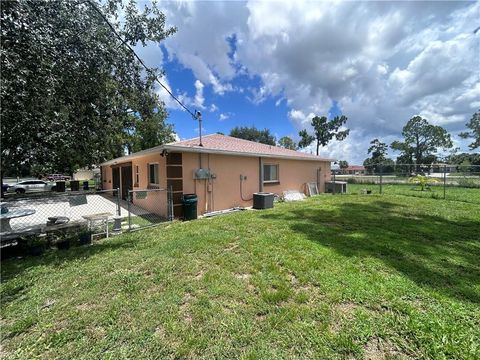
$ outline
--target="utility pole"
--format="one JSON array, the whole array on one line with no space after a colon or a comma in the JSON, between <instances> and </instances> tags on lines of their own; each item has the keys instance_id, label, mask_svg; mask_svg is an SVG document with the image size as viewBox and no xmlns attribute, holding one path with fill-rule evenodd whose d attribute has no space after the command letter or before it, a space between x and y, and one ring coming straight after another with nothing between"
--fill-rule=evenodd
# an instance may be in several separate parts
<instances>
[{"instance_id":1,"label":"utility pole","mask_svg":"<svg viewBox=\"0 0 480 360\"><path fill-rule=\"evenodd\" d=\"M199 124L199 146L202 147L203 147L202 140L202 116L200 112L201 111L195 111L195 114L194 119L198 120Z\"/></svg>"}]
</instances>

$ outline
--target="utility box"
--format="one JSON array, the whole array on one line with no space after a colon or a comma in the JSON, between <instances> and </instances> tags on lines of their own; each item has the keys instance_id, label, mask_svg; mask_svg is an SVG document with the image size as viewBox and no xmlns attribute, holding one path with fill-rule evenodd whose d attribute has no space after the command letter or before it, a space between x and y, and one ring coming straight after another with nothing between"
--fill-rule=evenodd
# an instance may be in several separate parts
<instances>
[{"instance_id":1,"label":"utility box","mask_svg":"<svg viewBox=\"0 0 480 360\"><path fill-rule=\"evenodd\" d=\"M273 208L274 197L274 193L263 192L253 193L253 208L256 209L262 209Z\"/></svg>"}]
</instances>

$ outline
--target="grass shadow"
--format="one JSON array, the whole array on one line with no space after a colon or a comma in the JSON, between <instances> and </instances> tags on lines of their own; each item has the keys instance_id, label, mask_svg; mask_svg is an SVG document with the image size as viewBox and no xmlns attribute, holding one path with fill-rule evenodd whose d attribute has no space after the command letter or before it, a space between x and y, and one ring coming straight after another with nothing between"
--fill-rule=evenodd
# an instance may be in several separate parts
<instances>
[{"instance_id":1,"label":"grass shadow","mask_svg":"<svg viewBox=\"0 0 480 360\"><path fill-rule=\"evenodd\" d=\"M385 264L403 274L420 286L429 288L451 297L480 304L480 294L471 286L480 282L480 268L478 260L480 256L480 221L458 220L454 221L433 215L421 215L412 213L403 205L382 201L375 201L367 203L351 202L347 200L343 203L337 204L334 210L317 207L299 207L286 212L277 212L261 215L262 218L280 222L288 221L292 230L306 235L308 239L321 245L330 247L342 255L350 257L373 257L379 259Z\"/></svg>"}]
</instances>

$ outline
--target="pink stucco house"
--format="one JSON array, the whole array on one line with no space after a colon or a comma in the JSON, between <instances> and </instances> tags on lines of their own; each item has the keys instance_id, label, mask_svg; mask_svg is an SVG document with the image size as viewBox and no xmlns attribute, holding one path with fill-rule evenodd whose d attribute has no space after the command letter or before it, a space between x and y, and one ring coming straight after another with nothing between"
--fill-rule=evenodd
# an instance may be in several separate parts
<instances>
[{"instance_id":1,"label":"pink stucco house","mask_svg":"<svg viewBox=\"0 0 480 360\"><path fill-rule=\"evenodd\" d=\"M103 189L121 188L122 197L126 198L129 189L145 189L166 188L171 185L173 189L174 211L175 216L181 216L181 194L194 193L198 195L198 210L199 214L240 206L247 207L252 205L252 195L256 192L271 192L280 194L284 191L291 190L306 192L306 183L316 182L320 192L325 192L325 181L330 180L331 159L322 158L314 155L217 134L203 136L201 147L198 138L175 142L155 147L105 162L100 165ZM167 206L157 206L164 201L164 197L149 196L145 199L132 199L137 205L158 212L154 209L165 209L166 216Z\"/></svg>"}]
</instances>

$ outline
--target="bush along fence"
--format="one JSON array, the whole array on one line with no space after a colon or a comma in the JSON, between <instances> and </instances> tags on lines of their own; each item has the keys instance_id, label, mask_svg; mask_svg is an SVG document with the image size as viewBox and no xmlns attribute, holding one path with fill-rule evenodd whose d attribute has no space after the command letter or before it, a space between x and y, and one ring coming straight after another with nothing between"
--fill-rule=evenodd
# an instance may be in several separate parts
<instances>
[{"instance_id":1,"label":"bush along fence","mask_svg":"<svg viewBox=\"0 0 480 360\"><path fill-rule=\"evenodd\" d=\"M17 195L13 194L2 201L2 207L0 235L2 251L2 256L11 252L18 254L30 253L37 254L49 247L54 246L60 249L67 248L73 245L80 245L89 243L95 239L156 225L164 222L173 220L173 204L171 190L165 189L155 189L133 190L129 191L127 200L122 199L119 189L112 190L88 191L47 192Z\"/></svg>"},{"instance_id":2,"label":"bush along fence","mask_svg":"<svg viewBox=\"0 0 480 360\"><path fill-rule=\"evenodd\" d=\"M423 164L378 164L364 167L356 167L352 170L346 169L338 169L332 170L332 175L329 191L335 193L343 192L365 194L391 194L453 200L476 203L480 203L480 165Z\"/></svg>"}]
</instances>

